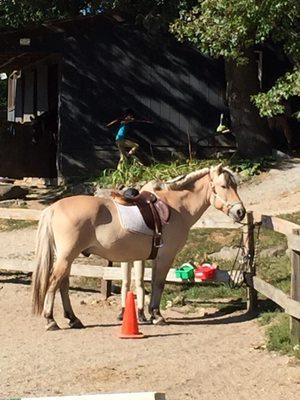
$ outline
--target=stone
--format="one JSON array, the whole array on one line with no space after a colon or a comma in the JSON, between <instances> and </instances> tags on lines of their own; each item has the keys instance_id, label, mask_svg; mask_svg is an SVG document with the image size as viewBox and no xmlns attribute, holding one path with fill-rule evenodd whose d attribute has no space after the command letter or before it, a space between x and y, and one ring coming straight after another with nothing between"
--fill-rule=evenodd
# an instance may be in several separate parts
<instances>
[{"instance_id":1,"label":"stone","mask_svg":"<svg viewBox=\"0 0 300 400\"><path fill-rule=\"evenodd\" d=\"M28 188L23 188L19 186L18 186L10 184L6 185L0 185L0 201L4 200L15 199L24 199L29 192Z\"/></svg>"},{"instance_id":2,"label":"stone","mask_svg":"<svg viewBox=\"0 0 300 400\"><path fill-rule=\"evenodd\" d=\"M235 259L236 255L237 255L238 249L237 247L231 247L225 246L218 252L217 252L209 254L209 257L215 259L231 260Z\"/></svg>"},{"instance_id":3,"label":"stone","mask_svg":"<svg viewBox=\"0 0 300 400\"><path fill-rule=\"evenodd\" d=\"M286 247L283 243L282 245L273 246L269 248L262 250L259 253L260 257L264 257L262 258L269 257L276 257L281 255L285 253L286 251Z\"/></svg>"}]
</instances>

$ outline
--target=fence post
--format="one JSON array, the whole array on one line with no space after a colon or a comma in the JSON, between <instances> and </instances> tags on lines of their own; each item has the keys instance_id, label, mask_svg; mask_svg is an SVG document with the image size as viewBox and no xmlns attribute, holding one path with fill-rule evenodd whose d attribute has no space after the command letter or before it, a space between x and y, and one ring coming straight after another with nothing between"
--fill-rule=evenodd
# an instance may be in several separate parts
<instances>
[{"instance_id":1,"label":"fence post","mask_svg":"<svg viewBox=\"0 0 300 400\"><path fill-rule=\"evenodd\" d=\"M291 275L291 298L297 301L300 301L300 256L299 245L297 250L291 248L291 264L292 268ZM290 324L291 332L291 340L293 344L300 344L300 320L291 316ZM299 237L300 242L300 229L293 229L292 234Z\"/></svg>"},{"instance_id":2,"label":"fence post","mask_svg":"<svg viewBox=\"0 0 300 400\"><path fill-rule=\"evenodd\" d=\"M256 273L256 268L254 264L253 265L255 248L254 241L254 223L253 212L251 211L246 213L246 219L247 225L244 226L243 233L243 239L246 252L249 257L249 262L250 270L246 272L249 272L253 277ZM251 286L247 286L247 312L253 312L257 311L258 304L257 291Z\"/></svg>"},{"instance_id":3,"label":"fence post","mask_svg":"<svg viewBox=\"0 0 300 400\"><path fill-rule=\"evenodd\" d=\"M107 300L107 298L111 296L111 291L112 281L110 280L104 280L102 277L101 282L101 293L100 295L101 299L106 300ZM108 267L112 267L113 264L110 260L108 263Z\"/></svg>"}]
</instances>

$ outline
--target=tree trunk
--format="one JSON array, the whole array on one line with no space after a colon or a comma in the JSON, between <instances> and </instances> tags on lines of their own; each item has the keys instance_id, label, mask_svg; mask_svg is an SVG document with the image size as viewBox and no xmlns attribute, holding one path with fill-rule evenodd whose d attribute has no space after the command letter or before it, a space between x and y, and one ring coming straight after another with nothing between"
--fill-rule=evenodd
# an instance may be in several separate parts
<instances>
[{"instance_id":1,"label":"tree trunk","mask_svg":"<svg viewBox=\"0 0 300 400\"><path fill-rule=\"evenodd\" d=\"M240 66L232 61L226 61L226 67L227 93L232 129L232 131L236 138L238 154L245 158L254 158L271 154L272 146L271 134L268 128L266 120L260 117L257 108L250 102L250 96L259 92L259 85L256 59L253 50L247 54L249 61L246 65Z\"/></svg>"}]
</instances>

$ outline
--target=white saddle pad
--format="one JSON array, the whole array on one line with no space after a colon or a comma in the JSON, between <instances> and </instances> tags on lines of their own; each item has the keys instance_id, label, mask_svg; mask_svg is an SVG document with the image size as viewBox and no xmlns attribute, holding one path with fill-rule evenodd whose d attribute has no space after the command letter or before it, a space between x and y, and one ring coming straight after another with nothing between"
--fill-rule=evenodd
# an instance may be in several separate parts
<instances>
[{"instance_id":1,"label":"white saddle pad","mask_svg":"<svg viewBox=\"0 0 300 400\"><path fill-rule=\"evenodd\" d=\"M139 233L146 235L153 236L153 231L146 225L138 207L136 206L125 206L118 203L114 202L115 206L116 206L122 227L127 230L132 232Z\"/></svg>"}]
</instances>

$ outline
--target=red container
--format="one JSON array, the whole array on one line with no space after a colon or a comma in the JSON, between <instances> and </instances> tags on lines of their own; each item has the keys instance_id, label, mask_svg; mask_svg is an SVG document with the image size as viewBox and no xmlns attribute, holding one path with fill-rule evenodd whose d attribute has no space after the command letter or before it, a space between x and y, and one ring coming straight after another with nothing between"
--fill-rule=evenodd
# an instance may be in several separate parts
<instances>
[{"instance_id":1,"label":"red container","mask_svg":"<svg viewBox=\"0 0 300 400\"><path fill-rule=\"evenodd\" d=\"M195 279L200 279L203 281L210 280L214 279L216 272L217 266L214 264L206 263L204 263L200 265L194 270L194 273Z\"/></svg>"}]
</instances>

